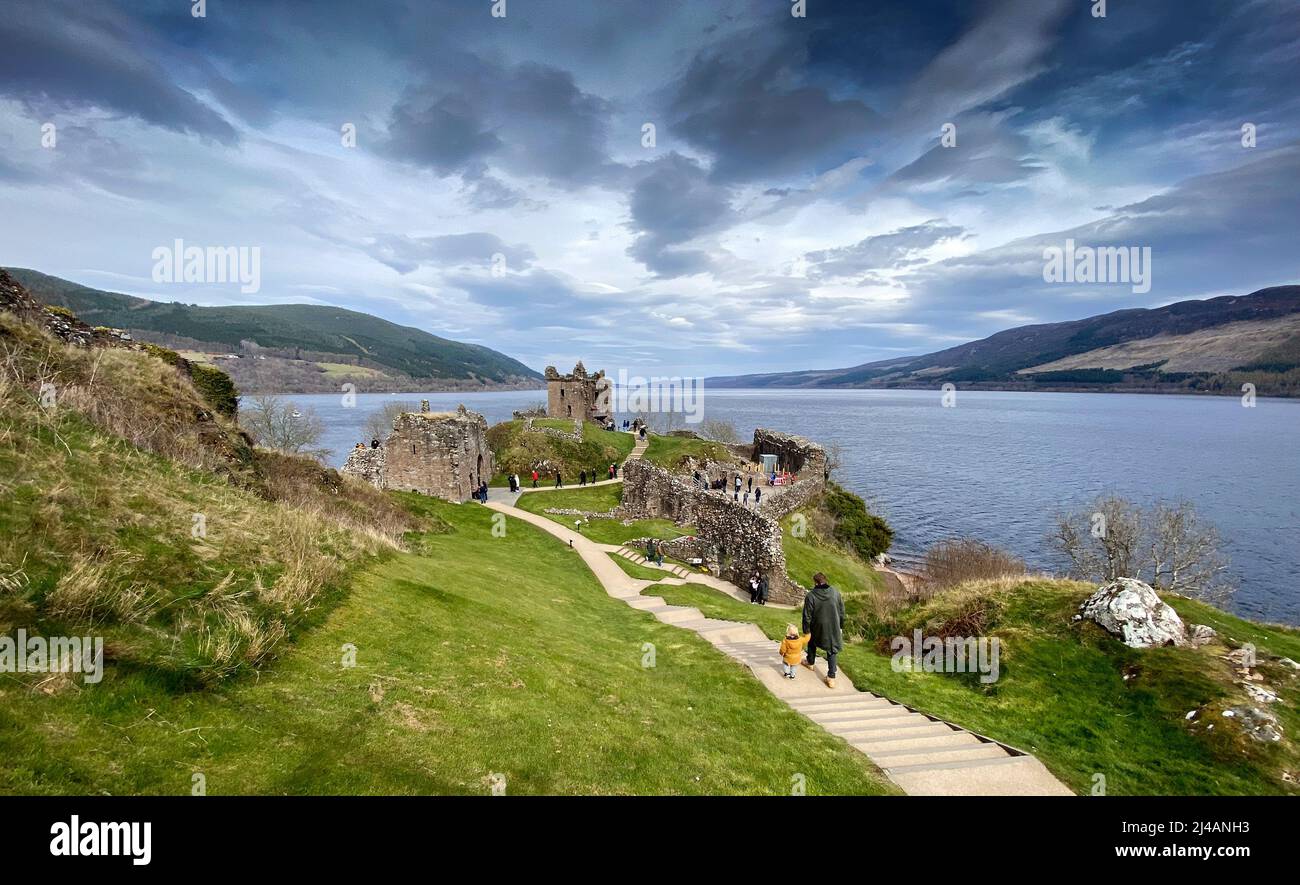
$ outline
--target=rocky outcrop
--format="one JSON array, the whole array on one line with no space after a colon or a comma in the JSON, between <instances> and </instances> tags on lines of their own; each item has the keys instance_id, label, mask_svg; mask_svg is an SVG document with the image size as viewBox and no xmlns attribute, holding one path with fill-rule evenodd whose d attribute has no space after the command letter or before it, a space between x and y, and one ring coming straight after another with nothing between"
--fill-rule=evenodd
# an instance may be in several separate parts
<instances>
[{"instance_id":1,"label":"rocky outcrop","mask_svg":"<svg viewBox=\"0 0 1300 885\"><path fill-rule=\"evenodd\" d=\"M1152 588L1142 581L1131 578L1117 578L1101 587L1080 606L1080 613L1075 619L1086 618L1092 620L1133 648L1145 648L1172 645L1182 646L1188 644L1186 629L1176 612L1161 600Z\"/></svg>"},{"instance_id":2,"label":"rocky outcrop","mask_svg":"<svg viewBox=\"0 0 1300 885\"><path fill-rule=\"evenodd\" d=\"M0 310L12 312L25 321L42 327L63 342L81 347L102 346L116 346L137 347L130 334L121 330L104 327L91 327L64 308L47 306L40 303L20 284L9 275L7 271L0 269Z\"/></svg>"},{"instance_id":3,"label":"rocky outcrop","mask_svg":"<svg viewBox=\"0 0 1300 885\"><path fill-rule=\"evenodd\" d=\"M1234 720L1244 733L1253 739L1262 743L1276 743L1282 739L1282 728L1276 715L1259 707L1247 706L1239 706L1222 711L1222 717Z\"/></svg>"}]
</instances>

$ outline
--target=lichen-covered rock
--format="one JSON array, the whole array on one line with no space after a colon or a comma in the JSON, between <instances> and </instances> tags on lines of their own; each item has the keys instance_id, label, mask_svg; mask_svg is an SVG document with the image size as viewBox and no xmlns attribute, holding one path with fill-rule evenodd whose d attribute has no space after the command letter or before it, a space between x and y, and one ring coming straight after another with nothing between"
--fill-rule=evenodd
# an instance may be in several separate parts
<instances>
[{"instance_id":1,"label":"lichen-covered rock","mask_svg":"<svg viewBox=\"0 0 1300 885\"><path fill-rule=\"evenodd\" d=\"M1217 632L1212 628L1207 625L1201 624L1194 624L1189 627L1188 632L1189 643L1195 647L1200 647L1208 644L1217 638Z\"/></svg>"},{"instance_id":2,"label":"lichen-covered rock","mask_svg":"<svg viewBox=\"0 0 1300 885\"><path fill-rule=\"evenodd\" d=\"M1102 586L1080 606L1080 617L1092 620L1133 648L1145 648L1172 645L1182 646L1188 644L1186 630L1182 621L1174 610L1160 599L1153 589L1142 581L1131 578L1118 578Z\"/></svg>"},{"instance_id":3,"label":"lichen-covered rock","mask_svg":"<svg viewBox=\"0 0 1300 885\"><path fill-rule=\"evenodd\" d=\"M1282 739L1282 729L1276 716L1270 712L1256 707L1239 706L1222 711L1223 717L1234 720L1249 737L1263 743L1275 743Z\"/></svg>"}]
</instances>

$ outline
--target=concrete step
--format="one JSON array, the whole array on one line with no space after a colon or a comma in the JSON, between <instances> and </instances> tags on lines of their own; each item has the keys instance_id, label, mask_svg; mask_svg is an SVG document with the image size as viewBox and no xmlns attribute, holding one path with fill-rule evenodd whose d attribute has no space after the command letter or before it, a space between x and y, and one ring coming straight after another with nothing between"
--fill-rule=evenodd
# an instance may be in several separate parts
<instances>
[{"instance_id":1,"label":"concrete step","mask_svg":"<svg viewBox=\"0 0 1300 885\"><path fill-rule=\"evenodd\" d=\"M945 771L1017 764L1026 757L1009 755L1004 752L1000 755L982 758L940 761L899 766L889 766L890 774L906 774L925 771Z\"/></svg>"},{"instance_id":2,"label":"concrete step","mask_svg":"<svg viewBox=\"0 0 1300 885\"><path fill-rule=\"evenodd\" d=\"M978 742L974 744L962 744L925 750L910 750L877 752L872 755L872 761L882 769L891 770L917 765L927 765L943 762L1003 757L1008 755L1001 746L990 742Z\"/></svg>"},{"instance_id":3,"label":"concrete step","mask_svg":"<svg viewBox=\"0 0 1300 885\"><path fill-rule=\"evenodd\" d=\"M847 709L842 709L832 713L801 713L819 724L840 724L867 719L876 719L900 716L912 715L910 711L905 708L880 699L875 699L860 705L854 705Z\"/></svg>"},{"instance_id":4,"label":"concrete step","mask_svg":"<svg viewBox=\"0 0 1300 885\"><path fill-rule=\"evenodd\" d=\"M852 745L874 759L875 753L908 750L919 750L984 743L968 732L949 729L945 731L937 731L908 735L890 740L882 740L872 737L849 741Z\"/></svg>"},{"instance_id":5,"label":"concrete step","mask_svg":"<svg viewBox=\"0 0 1300 885\"><path fill-rule=\"evenodd\" d=\"M817 712L830 712L865 701L875 701L888 702L884 699L869 692L859 692L855 694L831 696L820 698L796 701L792 703L799 712L807 714Z\"/></svg>"},{"instance_id":6,"label":"concrete step","mask_svg":"<svg viewBox=\"0 0 1300 885\"><path fill-rule=\"evenodd\" d=\"M651 609L657 619L664 623L678 625L684 622L701 618L702 614L699 610L693 607L677 606L669 606L667 611Z\"/></svg>"},{"instance_id":7,"label":"concrete step","mask_svg":"<svg viewBox=\"0 0 1300 885\"><path fill-rule=\"evenodd\" d=\"M874 740L878 737L923 735L933 733L943 734L935 728L951 730L946 724L935 722L919 716L901 716L872 721L860 721L848 723L835 723L823 724L823 728L829 732L852 742Z\"/></svg>"},{"instance_id":8,"label":"concrete step","mask_svg":"<svg viewBox=\"0 0 1300 885\"><path fill-rule=\"evenodd\" d=\"M895 749L884 745L901 741L946 736L955 730L945 724L936 722L927 722L914 725L895 726L892 728L861 731L850 731L838 735L854 746L873 745L880 749ZM832 733L837 733L832 729L826 729Z\"/></svg>"},{"instance_id":9,"label":"concrete step","mask_svg":"<svg viewBox=\"0 0 1300 885\"><path fill-rule=\"evenodd\" d=\"M626 598L627 604L634 608L644 610L668 605L662 597L638 595L639 596Z\"/></svg>"},{"instance_id":10,"label":"concrete step","mask_svg":"<svg viewBox=\"0 0 1300 885\"><path fill-rule=\"evenodd\" d=\"M1022 755L982 760L982 764L971 764L962 766L938 764L913 766L910 770L901 768L889 770L890 777L910 795L962 795L981 796L1004 795L1036 795L1059 796L1073 795L1071 791L1053 775L1035 757Z\"/></svg>"}]
</instances>

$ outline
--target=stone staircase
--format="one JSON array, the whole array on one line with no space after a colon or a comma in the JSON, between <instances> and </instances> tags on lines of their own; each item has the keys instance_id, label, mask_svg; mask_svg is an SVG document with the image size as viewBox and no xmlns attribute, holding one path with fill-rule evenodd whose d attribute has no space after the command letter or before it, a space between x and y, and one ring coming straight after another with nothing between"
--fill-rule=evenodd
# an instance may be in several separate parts
<instances>
[{"instance_id":1,"label":"stone staircase","mask_svg":"<svg viewBox=\"0 0 1300 885\"><path fill-rule=\"evenodd\" d=\"M779 699L833 735L841 737L875 764L904 791L912 795L1071 795L1071 791L1030 754L868 692L859 691L841 669L833 689L824 684L826 661L818 659L815 672L798 664L793 681L783 676L777 642L768 638L756 624L705 617L696 607L671 605L663 597L642 595L642 591L656 582L632 578L606 554L613 553L640 565L658 569L633 549L598 544L552 520L491 500L487 506L534 525L573 547L610 595L666 624L695 632L731 659L744 666ZM674 575L665 582L703 584L741 599L742 591L711 576L693 573L678 565L666 566L662 570ZM628 460L639 459L647 446L640 439Z\"/></svg>"},{"instance_id":2,"label":"stone staircase","mask_svg":"<svg viewBox=\"0 0 1300 885\"><path fill-rule=\"evenodd\" d=\"M746 666L775 693L782 696L792 708L868 756L891 779L911 795L1072 795L1036 758L1024 752L874 694L854 689L842 670L837 676L836 688L811 691L782 691L782 681L793 688L800 680L788 680L782 675L777 650L780 644L761 635L753 640L714 643L721 651ZM806 671L801 664L795 672Z\"/></svg>"},{"instance_id":3,"label":"stone staircase","mask_svg":"<svg viewBox=\"0 0 1300 885\"><path fill-rule=\"evenodd\" d=\"M662 567L647 559L644 555L629 547L622 546L613 552L620 557L636 564L649 568L662 570L678 578L687 579L693 574L688 568L667 561Z\"/></svg>"}]
</instances>

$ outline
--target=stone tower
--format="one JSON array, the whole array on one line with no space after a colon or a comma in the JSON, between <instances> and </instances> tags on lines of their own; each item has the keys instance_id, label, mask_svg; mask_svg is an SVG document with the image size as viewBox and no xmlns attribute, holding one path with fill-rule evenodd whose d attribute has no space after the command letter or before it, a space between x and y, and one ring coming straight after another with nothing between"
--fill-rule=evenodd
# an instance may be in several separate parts
<instances>
[{"instance_id":1,"label":"stone tower","mask_svg":"<svg viewBox=\"0 0 1300 885\"><path fill-rule=\"evenodd\" d=\"M431 412L426 400L418 413L402 413L394 419L393 430L380 450L356 449L349 457L342 472L359 477L380 488L403 491L413 491L454 501L470 500L479 482L490 482L494 469L491 450L487 440L487 422L482 415L469 411L461 404L455 412Z\"/></svg>"},{"instance_id":2,"label":"stone tower","mask_svg":"<svg viewBox=\"0 0 1300 885\"><path fill-rule=\"evenodd\" d=\"M547 415L553 418L574 418L588 420L603 421L610 417L608 389L610 384L602 370L590 376L580 360L569 375L560 375L553 365L545 368L548 392Z\"/></svg>"}]
</instances>

